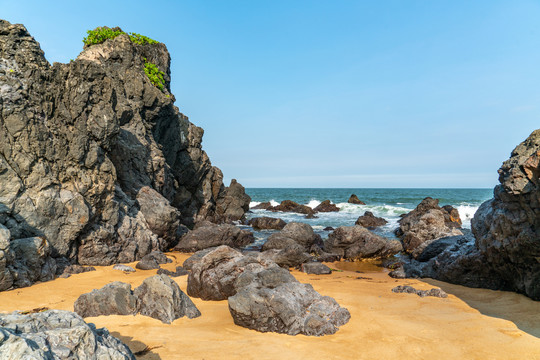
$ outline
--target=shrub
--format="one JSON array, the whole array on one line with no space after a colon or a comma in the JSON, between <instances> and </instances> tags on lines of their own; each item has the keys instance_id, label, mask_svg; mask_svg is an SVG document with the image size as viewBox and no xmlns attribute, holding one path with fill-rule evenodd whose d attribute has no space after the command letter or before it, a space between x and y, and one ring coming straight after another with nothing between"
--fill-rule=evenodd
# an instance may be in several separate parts
<instances>
[{"instance_id":1,"label":"shrub","mask_svg":"<svg viewBox=\"0 0 540 360\"><path fill-rule=\"evenodd\" d=\"M147 44L158 44L159 42L150 38L149 38L146 36L135 33L129 33L129 36L132 42L136 44L142 45Z\"/></svg>"},{"instance_id":2,"label":"shrub","mask_svg":"<svg viewBox=\"0 0 540 360\"><path fill-rule=\"evenodd\" d=\"M123 33L122 31L103 27L104 28L98 28L94 30L87 30L88 37L83 38L83 43L88 46L102 43L108 39L112 39Z\"/></svg>"},{"instance_id":3,"label":"shrub","mask_svg":"<svg viewBox=\"0 0 540 360\"><path fill-rule=\"evenodd\" d=\"M145 73L148 77L152 84L158 88L162 91L164 90L165 81L164 78L164 73L158 69L157 65L154 64L150 62L149 63L145 57L144 60L144 69Z\"/></svg>"}]
</instances>

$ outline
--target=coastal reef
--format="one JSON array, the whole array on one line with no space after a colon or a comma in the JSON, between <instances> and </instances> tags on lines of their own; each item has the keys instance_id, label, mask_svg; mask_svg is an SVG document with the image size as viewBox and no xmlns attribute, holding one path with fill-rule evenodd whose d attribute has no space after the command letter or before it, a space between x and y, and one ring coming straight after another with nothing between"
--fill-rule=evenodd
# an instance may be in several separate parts
<instances>
[{"instance_id":1,"label":"coastal reef","mask_svg":"<svg viewBox=\"0 0 540 360\"><path fill-rule=\"evenodd\" d=\"M224 186L222 172L212 165L201 144L204 131L190 122L174 104L175 98L170 92L170 57L165 45L156 41L144 41L145 37L129 35L117 28L112 29L116 37L87 43L77 58L66 64L48 64L39 45L23 26L0 20L0 290L29 285L36 281L50 280L68 264L105 265L138 260L152 251L163 251L174 247L186 230L204 219L217 223L241 220L248 209L250 200L241 185L233 180L230 187Z\"/></svg>"}]
</instances>

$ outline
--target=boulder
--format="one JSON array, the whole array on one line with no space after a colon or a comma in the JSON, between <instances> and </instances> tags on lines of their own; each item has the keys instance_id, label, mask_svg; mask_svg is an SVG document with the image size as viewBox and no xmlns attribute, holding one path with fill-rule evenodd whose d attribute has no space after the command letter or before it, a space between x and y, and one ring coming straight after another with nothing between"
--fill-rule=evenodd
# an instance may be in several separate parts
<instances>
[{"instance_id":1,"label":"boulder","mask_svg":"<svg viewBox=\"0 0 540 360\"><path fill-rule=\"evenodd\" d=\"M331 203L330 200L325 200L322 202L317 206L313 209L316 212L337 212L340 210L339 209L336 205Z\"/></svg>"},{"instance_id":2,"label":"boulder","mask_svg":"<svg viewBox=\"0 0 540 360\"><path fill-rule=\"evenodd\" d=\"M327 266L319 262L308 262L310 263L306 263L302 264L301 269L304 272L308 274L313 274L317 275L326 274L331 274L332 270Z\"/></svg>"},{"instance_id":3,"label":"boulder","mask_svg":"<svg viewBox=\"0 0 540 360\"><path fill-rule=\"evenodd\" d=\"M333 232L329 236L324 245L325 251L343 256L343 258L352 260L374 258L384 258L392 256L403 250L400 242L396 240L391 240L376 234L361 226L349 226L339 227Z\"/></svg>"},{"instance_id":4,"label":"boulder","mask_svg":"<svg viewBox=\"0 0 540 360\"><path fill-rule=\"evenodd\" d=\"M302 264L308 261L312 260L312 257L307 253L303 247L296 243L295 243L281 249L277 249L265 251L261 254L261 257L268 259L274 262L280 266L287 268L294 267L298 267Z\"/></svg>"},{"instance_id":5,"label":"boulder","mask_svg":"<svg viewBox=\"0 0 540 360\"><path fill-rule=\"evenodd\" d=\"M443 208L439 207L438 200L427 197L412 211L404 216L399 221L399 227L396 233L402 240L404 250L409 253L419 254L414 250L426 242L430 242L443 237L454 236L463 234L459 229L461 226L461 221L457 212L454 208L447 206Z\"/></svg>"},{"instance_id":6,"label":"boulder","mask_svg":"<svg viewBox=\"0 0 540 360\"><path fill-rule=\"evenodd\" d=\"M135 360L135 357L128 347L119 340L111 335L105 328L96 329L93 324L88 324L78 315L69 311L53 310L24 315L16 312L8 314L0 314L0 358L7 360L30 359L49 359L59 360L84 359L95 360L99 359L122 360Z\"/></svg>"},{"instance_id":7,"label":"boulder","mask_svg":"<svg viewBox=\"0 0 540 360\"><path fill-rule=\"evenodd\" d=\"M280 235L294 240L298 244L308 251L312 245L317 244L321 245L322 243L321 237L315 233L310 225L305 223L293 222L289 223L281 230ZM276 235L274 234L269 237L269 241L272 236Z\"/></svg>"},{"instance_id":8,"label":"boulder","mask_svg":"<svg viewBox=\"0 0 540 360\"><path fill-rule=\"evenodd\" d=\"M279 205L270 207L265 210L275 212L279 211L284 212L290 212L304 214L308 215L312 215L316 212L313 209L308 206L304 205L301 205L293 201L289 200L283 200Z\"/></svg>"},{"instance_id":9,"label":"boulder","mask_svg":"<svg viewBox=\"0 0 540 360\"><path fill-rule=\"evenodd\" d=\"M363 215L359 217L355 223L355 225L364 226L362 227L371 228L375 228L381 226L382 226L388 223L384 218L374 216L372 212L366 211Z\"/></svg>"},{"instance_id":10,"label":"boulder","mask_svg":"<svg viewBox=\"0 0 540 360\"><path fill-rule=\"evenodd\" d=\"M157 251L152 251L151 253L144 256L136 265L136 269L147 270L158 269L160 268L159 264L164 264L172 262L166 255L161 252Z\"/></svg>"},{"instance_id":11,"label":"boulder","mask_svg":"<svg viewBox=\"0 0 540 360\"><path fill-rule=\"evenodd\" d=\"M245 272L238 278L237 283L238 290L236 294L228 298L229 309L236 325L263 332L274 332L292 335L302 334L310 336L320 336L335 333L339 327L347 323L351 317L347 309L343 308L332 298L320 295L308 284L301 284L284 269L269 268L254 272Z\"/></svg>"},{"instance_id":12,"label":"boulder","mask_svg":"<svg viewBox=\"0 0 540 360\"><path fill-rule=\"evenodd\" d=\"M177 277L187 275L189 274L189 271L185 269L181 266L177 266L175 271L173 272L162 268L158 269L157 274L159 275L164 274L171 277Z\"/></svg>"},{"instance_id":13,"label":"boulder","mask_svg":"<svg viewBox=\"0 0 540 360\"><path fill-rule=\"evenodd\" d=\"M418 290L410 286L406 285L400 285L392 289L392 292L399 293L408 293L415 294L421 297L431 296L434 297L446 298L448 296L446 292L439 288L433 288L429 290Z\"/></svg>"},{"instance_id":14,"label":"boulder","mask_svg":"<svg viewBox=\"0 0 540 360\"><path fill-rule=\"evenodd\" d=\"M245 214L249 209L249 205L252 199L245 192L244 188L236 179L232 179L230 185L225 190L222 197L218 199L216 206L216 220L219 222L229 222L241 220L245 219Z\"/></svg>"},{"instance_id":15,"label":"boulder","mask_svg":"<svg viewBox=\"0 0 540 360\"><path fill-rule=\"evenodd\" d=\"M272 205L270 202L261 202L261 203L257 205L252 207L251 209L256 210L266 210L273 206Z\"/></svg>"},{"instance_id":16,"label":"boulder","mask_svg":"<svg viewBox=\"0 0 540 360\"><path fill-rule=\"evenodd\" d=\"M75 302L74 307L74 311L82 317L91 317L105 315L133 315L137 313L137 299L132 293L130 284L115 281L106 285L99 289L95 289L88 293L82 294Z\"/></svg>"},{"instance_id":17,"label":"boulder","mask_svg":"<svg viewBox=\"0 0 540 360\"><path fill-rule=\"evenodd\" d=\"M205 249L222 245L225 245L237 248L246 246L254 241L253 233L247 230L242 230L233 225L225 224L218 225L209 223L207 226L202 226L190 231L185 235L181 239L174 249L174 250L184 252L194 252Z\"/></svg>"},{"instance_id":18,"label":"boulder","mask_svg":"<svg viewBox=\"0 0 540 360\"><path fill-rule=\"evenodd\" d=\"M85 267L80 265L74 264L66 267L63 272L65 274L70 274L70 275L74 274L78 274L92 271L96 271L97 270L93 267Z\"/></svg>"},{"instance_id":19,"label":"boulder","mask_svg":"<svg viewBox=\"0 0 540 360\"><path fill-rule=\"evenodd\" d=\"M267 217L258 217L250 220L249 220L248 224L252 226L253 228L257 230L264 229L272 229L279 230L283 229L286 225L286 222L281 219L277 218Z\"/></svg>"},{"instance_id":20,"label":"boulder","mask_svg":"<svg viewBox=\"0 0 540 360\"><path fill-rule=\"evenodd\" d=\"M348 202L348 203L362 205L367 205L356 196L358 195L353 194L349 197Z\"/></svg>"},{"instance_id":21,"label":"boulder","mask_svg":"<svg viewBox=\"0 0 540 360\"><path fill-rule=\"evenodd\" d=\"M113 266L113 270L117 270L127 272L134 272L136 271L133 267L122 264L118 264Z\"/></svg>"},{"instance_id":22,"label":"boulder","mask_svg":"<svg viewBox=\"0 0 540 360\"><path fill-rule=\"evenodd\" d=\"M137 298L138 302L137 312L143 315L148 316L159 320L165 323L170 324L176 319L186 316L191 319L202 315L188 296L182 292L178 285L169 277L165 275L156 275L144 280L142 284L133 291L133 295Z\"/></svg>"}]
</instances>

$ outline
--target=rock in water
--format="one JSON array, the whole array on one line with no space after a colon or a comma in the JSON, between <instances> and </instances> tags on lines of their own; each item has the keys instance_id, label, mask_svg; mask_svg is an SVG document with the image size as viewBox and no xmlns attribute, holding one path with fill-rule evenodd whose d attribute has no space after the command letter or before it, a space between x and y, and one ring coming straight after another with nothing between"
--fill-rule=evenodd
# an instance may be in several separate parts
<instances>
[{"instance_id":1,"label":"rock in water","mask_svg":"<svg viewBox=\"0 0 540 360\"><path fill-rule=\"evenodd\" d=\"M367 205L356 196L358 195L352 194L348 200L348 203L356 204L361 205Z\"/></svg>"},{"instance_id":2,"label":"rock in water","mask_svg":"<svg viewBox=\"0 0 540 360\"><path fill-rule=\"evenodd\" d=\"M318 206L313 209L316 212L337 212L340 210L339 209L336 205L331 203L330 200L325 200L318 205Z\"/></svg>"},{"instance_id":3,"label":"rock in water","mask_svg":"<svg viewBox=\"0 0 540 360\"><path fill-rule=\"evenodd\" d=\"M438 200L427 197L412 211L401 218L399 222L400 226L396 234L402 238L404 250L409 253L414 257L418 256L429 243L443 237L460 235L464 234L458 229L462 226L458 211L451 206L439 207Z\"/></svg>"},{"instance_id":4,"label":"rock in water","mask_svg":"<svg viewBox=\"0 0 540 360\"><path fill-rule=\"evenodd\" d=\"M301 205L293 201L289 200L283 200L279 205L266 208L266 210L274 212L280 211L283 212L291 212L309 215L314 215L315 211L310 207L305 205Z\"/></svg>"},{"instance_id":5,"label":"rock in water","mask_svg":"<svg viewBox=\"0 0 540 360\"><path fill-rule=\"evenodd\" d=\"M373 216L375 215L371 212L367 211L363 215L359 217L355 223L357 225L359 225L368 228L373 228L377 227L382 226L388 223L384 218Z\"/></svg>"},{"instance_id":6,"label":"rock in water","mask_svg":"<svg viewBox=\"0 0 540 360\"><path fill-rule=\"evenodd\" d=\"M267 217L258 217L250 220L248 223L250 225L255 229L272 229L279 230L283 229L286 225L286 222L281 219L277 218Z\"/></svg>"},{"instance_id":7,"label":"rock in water","mask_svg":"<svg viewBox=\"0 0 540 360\"><path fill-rule=\"evenodd\" d=\"M399 241L395 240L391 240L376 234L361 226L349 226L339 227L333 232L329 236L323 245L326 252L337 254L347 259L356 260L354 259L386 258L394 255L401 251L402 247Z\"/></svg>"},{"instance_id":8,"label":"rock in water","mask_svg":"<svg viewBox=\"0 0 540 360\"><path fill-rule=\"evenodd\" d=\"M17 313L0 314L0 358L5 360L34 359L69 360L74 359L97 360L101 359L120 360L136 360L134 356L128 347L115 337L111 336L106 328L96 329L93 324L88 324L78 315L68 311L50 310L43 312L25 315Z\"/></svg>"},{"instance_id":9,"label":"rock in water","mask_svg":"<svg viewBox=\"0 0 540 360\"><path fill-rule=\"evenodd\" d=\"M201 146L203 130L193 125L174 105L174 97L170 92L170 56L164 44L134 44L126 33L85 48L75 60L67 64L56 63L52 66L47 62L39 45L23 26L0 20L0 75L2 81L0 95L0 223L9 230L11 241L39 237L47 240L51 257L68 257L71 262L86 265L110 265L115 263L136 261L153 250L167 250L176 244L183 231L181 224L191 225L204 219L219 221L241 218L250 202L242 186L234 181L228 189L223 184L221 171L213 166ZM27 261L10 257L6 244L0 241L0 289L27 285L35 281L47 279L53 265L44 254L39 277L37 266L26 272L14 263ZM153 85L144 71L146 61L151 61L164 75L164 85L162 90Z\"/></svg>"}]
</instances>

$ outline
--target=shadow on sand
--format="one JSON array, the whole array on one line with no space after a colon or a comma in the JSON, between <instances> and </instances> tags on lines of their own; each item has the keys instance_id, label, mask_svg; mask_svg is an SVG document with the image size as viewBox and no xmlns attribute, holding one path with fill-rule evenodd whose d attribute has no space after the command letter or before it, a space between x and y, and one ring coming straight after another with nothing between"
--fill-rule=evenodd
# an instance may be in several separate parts
<instances>
[{"instance_id":1,"label":"shadow on sand","mask_svg":"<svg viewBox=\"0 0 540 360\"><path fill-rule=\"evenodd\" d=\"M477 310L482 314L487 316L499 318L513 322L519 329L537 338L540 338L540 301L535 301L523 295L506 291L497 291L484 289L472 288L447 283L431 279L425 278L422 281L441 288L446 292L457 297L471 307Z\"/></svg>"},{"instance_id":2,"label":"shadow on sand","mask_svg":"<svg viewBox=\"0 0 540 360\"><path fill-rule=\"evenodd\" d=\"M148 346L142 342L137 340L133 340L133 338L128 336L124 336L117 332L111 332L110 334L115 337L119 339L130 348L130 350L136 355L136 359L147 360L161 360L159 354L153 352L152 349L156 349Z\"/></svg>"}]
</instances>

